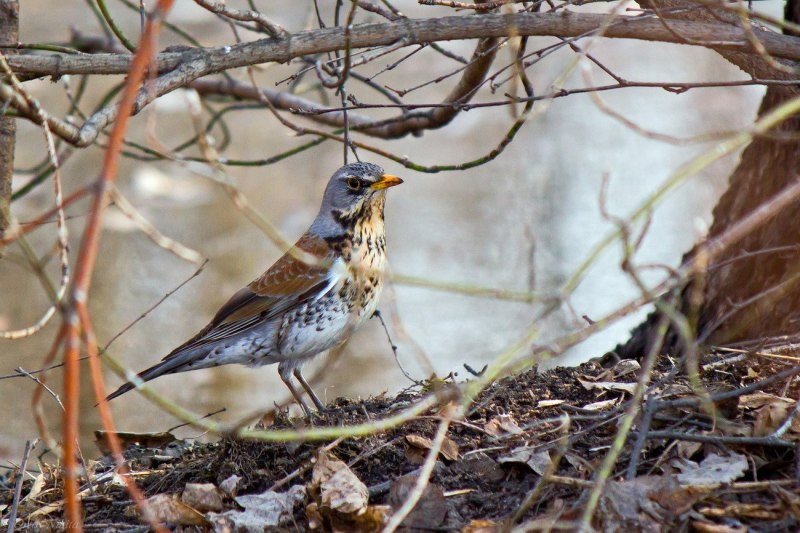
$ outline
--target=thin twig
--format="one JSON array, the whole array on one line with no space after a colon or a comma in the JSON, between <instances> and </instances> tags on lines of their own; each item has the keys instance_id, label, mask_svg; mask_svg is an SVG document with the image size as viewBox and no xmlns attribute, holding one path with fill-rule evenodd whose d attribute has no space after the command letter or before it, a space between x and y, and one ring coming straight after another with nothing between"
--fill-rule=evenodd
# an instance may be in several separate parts
<instances>
[{"instance_id":1,"label":"thin twig","mask_svg":"<svg viewBox=\"0 0 800 533\"><path fill-rule=\"evenodd\" d=\"M28 458L32 450L38 443L38 439L34 439L33 441L27 440L20 465L18 471L18 475L15 486L13 498L8 517L8 522L7 533L14 533L16 525L16 518L21 495L22 487L27 467Z\"/></svg>"}]
</instances>

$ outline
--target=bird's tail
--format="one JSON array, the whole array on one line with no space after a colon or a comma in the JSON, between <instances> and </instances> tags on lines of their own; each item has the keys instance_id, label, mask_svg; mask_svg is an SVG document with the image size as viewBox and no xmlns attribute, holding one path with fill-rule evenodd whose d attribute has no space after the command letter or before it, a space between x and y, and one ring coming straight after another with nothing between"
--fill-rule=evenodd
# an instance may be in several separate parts
<instances>
[{"instance_id":1,"label":"bird's tail","mask_svg":"<svg viewBox=\"0 0 800 533\"><path fill-rule=\"evenodd\" d=\"M146 382L166 374L181 372L189 368L184 368L191 360L191 353L176 354L169 356L155 365L139 373L137 377L142 381ZM135 384L129 381L107 396L106 401L109 401L135 388Z\"/></svg>"}]
</instances>

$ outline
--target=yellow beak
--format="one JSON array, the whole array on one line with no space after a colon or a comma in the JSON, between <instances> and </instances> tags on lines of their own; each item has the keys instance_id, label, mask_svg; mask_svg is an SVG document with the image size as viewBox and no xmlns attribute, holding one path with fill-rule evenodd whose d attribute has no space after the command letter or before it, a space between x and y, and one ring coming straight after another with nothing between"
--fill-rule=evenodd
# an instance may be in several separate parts
<instances>
[{"instance_id":1,"label":"yellow beak","mask_svg":"<svg viewBox=\"0 0 800 533\"><path fill-rule=\"evenodd\" d=\"M370 185L370 188L377 190L385 189L391 187L398 185L403 183L403 180L398 177L394 175L384 174L379 181L377 181Z\"/></svg>"}]
</instances>

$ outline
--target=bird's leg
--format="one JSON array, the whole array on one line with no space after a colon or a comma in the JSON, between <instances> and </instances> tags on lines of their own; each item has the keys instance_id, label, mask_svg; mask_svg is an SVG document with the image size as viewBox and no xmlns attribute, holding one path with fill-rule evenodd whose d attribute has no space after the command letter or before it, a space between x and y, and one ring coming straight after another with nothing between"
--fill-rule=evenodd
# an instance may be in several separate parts
<instances>
[{"instance_id":1,"label":"bird's leg","mask_svg":"<svg viewBox=\"0 0 800 533\"><path fill-rule=\"evenodd\" d=\"M325 410L325 406L315 393L302 374L300 368L296 367L293 371L294 375L298 381L305 390L319 412L323 412Z\"/></svg>"},{"instance_id":2,"label":"bird's leg","mask_svg":"<svg viewBox=\"0 0 800 533\"><path fill-rule=\"evenodd\" d=\"M306 417L311 417L312 413L293 383L291 379L291 368L279 368L279 375L295 399L302 409Z\"/></svg>"}]
</instances>

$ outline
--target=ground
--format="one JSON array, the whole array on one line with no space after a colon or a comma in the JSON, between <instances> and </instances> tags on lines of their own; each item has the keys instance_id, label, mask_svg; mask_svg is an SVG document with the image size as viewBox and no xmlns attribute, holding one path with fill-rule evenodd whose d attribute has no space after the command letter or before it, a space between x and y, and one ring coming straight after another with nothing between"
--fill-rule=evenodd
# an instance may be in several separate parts
<instances>
[{"instance_id":1,"label":"ground","mask_svg":"<svg viewBox=\"0 0 800 533\"><path fill-rule=\"evenodd\" d=\"M709 391L711 403L698 402L688 379L672 359L663 357L653 375L648 397L610 473L591 524L598 530L675 531L794 531L800 526L800 487L795 447L800 423L791 419L798 393L794 367L780 359L719 352L701 360L703 386ZM615 440L640 367L633 361L622 361L608 369L597 363L505 378L485 389L464 418L451 424L421 502L403 523L407 531L487 531L548 529L559 523L568 530L573 529L587 503L594 479ZM379 530L412 491L439 424L448 409L445 404L394 429L363 437L311 443L268 443L224 438L212 444L162 440L128 447L126 455L136 480L169 528L186 531L325 530ZM112 461L107 457L88 464L94 487L83 494L86 530L147 531L118 477L111 476ZM18 503L18 531L56 531L63 528L63 495L57 466L46 466L36 480L25 479ZM339 399L311 421L314 426L343 426L386 418L405 409L437 387L428 383L391 397L386 395L362 401ZM17 475L12 472L2 481L4 519L12 508ZM268 423L270 428L302 427L311 422L278 412ZM271 522L247 521L277 501L285 503ZM196 491L217 503L205 505L190 494ZM444 382L435 384L445 392L456 385ZM247 495L265 495L257 502Z\"/></svg>"}]
</instances>

